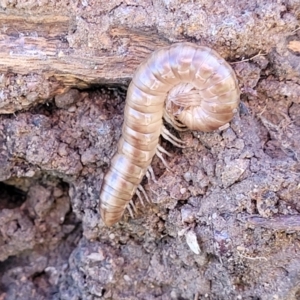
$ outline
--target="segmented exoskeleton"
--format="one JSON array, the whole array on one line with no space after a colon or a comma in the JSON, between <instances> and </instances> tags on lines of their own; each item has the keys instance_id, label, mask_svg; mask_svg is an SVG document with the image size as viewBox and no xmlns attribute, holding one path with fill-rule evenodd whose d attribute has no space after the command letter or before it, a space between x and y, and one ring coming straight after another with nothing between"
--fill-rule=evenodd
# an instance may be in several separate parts
<instances>
[{"instance_id":1,"label":"segmented exoskeleton","mask_svg":"<svg viewBox=\"0 0 300 300\"><path fill-rule=\"evenodd\" d=\"M230 65L213 50L209 48L188 43L181 43L157 50L145 61L138 68L128 88L126 102L122 132L117 151L112 160L110 168L104 178L100 196L100 210L101 216L106 225L111 226L120 220L126 207L136 192L139 197L139 190L147 197L140 184L155 154L164 160L161 153L167 153L159 144L160 134L175 145L182 146L183 142L171 134L163 125L163 118L175 128L179 130L186 128L193 130L210 131L217 129L231 120L239 102L240 94L236 77Z\"/></svg>"}]
</instances>

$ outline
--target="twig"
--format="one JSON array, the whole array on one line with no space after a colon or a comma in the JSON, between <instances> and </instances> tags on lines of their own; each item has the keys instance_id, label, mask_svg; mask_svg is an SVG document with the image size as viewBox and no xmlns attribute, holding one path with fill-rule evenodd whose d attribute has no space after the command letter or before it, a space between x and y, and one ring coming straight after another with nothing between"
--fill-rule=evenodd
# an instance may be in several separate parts
<instances>
[{"instance_id":1,"label":"twig","mask_svg":"<svg viewBox=\"0 0 300 300\"><path fill-rule=\"evenodd\" d=\"M291 34L293 34L299 30L300 30L300 27L291 32Z\"/></svg>"},{"instance_id":2,"label":"twig","mask_svg":"<svg viewBox=\"0 0 300 300\"><path fill-rule=\"evenodd\" d=\"M241 60L242 61L232 62L229 64L235 64L248 61L252 60L257 57L261 56L265 56L268 54L262 54L260 49L259 53L250 58Z\"/></svg>"},{"instance_id":3,"label":"twig","mask_svg":"<svg viewBox=\"0 0 300 300\"><path fill-rule=\"evenodd\" d=\"M267 106L264 106L264 107L261 112L256 115L260 117L261 117L265 111Z\"/></svg>"},{"instance_id":4,"label":"twig","mask_svg":"<svg viewBox=\"0 0 300 300\"><path fill-rule=\"evenodd\" d=\"M263 260L267 261L269 260L265 257L256 256L258 257L252 257L244 255L239 252L237 252L240 257L245 258L251 260Z\"/></svg>"}]
</instances>

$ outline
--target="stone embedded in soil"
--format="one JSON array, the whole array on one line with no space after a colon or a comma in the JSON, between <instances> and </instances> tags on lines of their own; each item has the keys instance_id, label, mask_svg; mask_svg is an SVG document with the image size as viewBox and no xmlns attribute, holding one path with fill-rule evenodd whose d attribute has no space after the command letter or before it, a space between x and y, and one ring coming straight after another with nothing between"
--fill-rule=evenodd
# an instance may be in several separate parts
<instances>
[{"instance_id":1,"label":"stone embedded in soil","mask_svg":"<svg viewBox=\"0 0 300 300\"><path fill-rule=\"evenodd\" d=\"M249 166L249 160L241 159L236 159L225 165L225 166L222 173L221 174L221 180L224 187L226 188L230 186L239 180Z\"/></svg>"}]
</instances>

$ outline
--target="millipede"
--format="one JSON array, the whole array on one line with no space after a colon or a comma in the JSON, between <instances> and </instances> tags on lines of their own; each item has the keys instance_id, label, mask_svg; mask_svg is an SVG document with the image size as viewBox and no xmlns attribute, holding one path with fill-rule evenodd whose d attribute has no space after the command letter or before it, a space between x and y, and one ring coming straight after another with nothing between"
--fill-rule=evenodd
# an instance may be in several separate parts
<instances>
[{"instance_id":1,"label":"millipede","mask_svg":"<svg viewBox=\"0 0 300 300\"><path fill-rule=\"evenodd\" d=\"M140 183L145 175L153 177L153 171L151 167L151 162L155 154L162 159L163 163L168 166L162 154L169 154L159 143L160 135L177 147L184 147L184 142L169 132L163 124L163 119L177 130L181 131L185 129L209 132L217 129L231 121L239 103L240 93L236 76L230 65L216 52L210 48L189 43L178 43L155 51L137 69L128 88L124 113L124 121L122 129L122 135L118 143L116 154L112 158L111 165L104 177L100 193L100 203L99 208L102 219L107 226L111 226L119 221L132 198L136 193L140 200L142 194L149 200L145 191Z\"/></svg>"}]
</instances>

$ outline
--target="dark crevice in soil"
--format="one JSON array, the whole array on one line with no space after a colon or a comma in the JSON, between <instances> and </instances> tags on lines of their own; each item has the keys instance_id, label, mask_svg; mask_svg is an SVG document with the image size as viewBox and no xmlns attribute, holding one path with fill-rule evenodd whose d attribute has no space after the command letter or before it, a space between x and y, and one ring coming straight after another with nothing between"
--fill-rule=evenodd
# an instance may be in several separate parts
<instances>
[{"instance_id":1,"label":"dark crevice in soil","mask_svg":"<svg viewBox=\"0 0 300 300\"><path fill-rule=\"evenodd\" d=\"M22 190L11 185L8 185L2 182L0 182L0 210L5 209L3 208L9 209L13 209L17 207L19 207L25 202L26 198L26 192L22 191Z\"/></svg>"}]
</instances>

